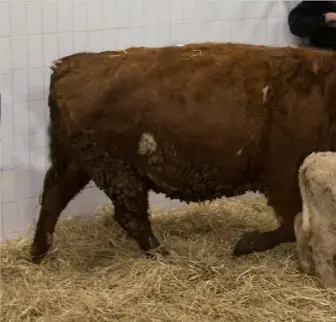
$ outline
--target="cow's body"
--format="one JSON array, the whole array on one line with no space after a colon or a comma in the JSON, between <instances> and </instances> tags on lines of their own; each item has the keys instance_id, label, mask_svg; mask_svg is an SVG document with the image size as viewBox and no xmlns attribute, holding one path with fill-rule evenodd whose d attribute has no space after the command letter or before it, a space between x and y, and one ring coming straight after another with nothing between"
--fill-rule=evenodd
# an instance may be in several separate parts
<instances>
[{"instance_id":1,"label":"cow's body","mask_svg":"<svg viewBox=\"0 0 336 322\"><path fill-rule=\"evenodd\" d=\"M328 152L321 152L319 153L313 153L305 159L299 170L299 186L303 203L303 210L295 219L295 231L297 243L297 249L300 267L306 273L310 273L314 265L323 285L329 287L336 287L336 180L336 153ZM312 251L310 250L311 245Z\"/></svg>"},{"instance_id":2,"label":"cow's body","mask_svg":"<svg viewBox=\"0 0 336 322\"><path fill-rule=\"evenodd\" d=\"M148 250L159 245L151 230L147 212L148 205L147 194L149 190L165 193L169 197L187 201L211 200L223 196L233 196L248 190L260 190L267 195L279 218L280 226L277 230L264 233L255 232L245 235L237 245L235 251L236 255L269 249L282 242L295 240L292 221L302 206L296 177L298 168L304 157L314 150L333 150L334 116L331 105L333 57L331 53L302 49L226 44L196 44L180 47L142 49L130 49L125 52L84 53L66 57L56 63L51 80L49 100L51 120L51 153L52 165L45 178L41 212L33 247L34 259L44 254L51 244L48 239L52 234L60 212L91 178L111 198L115 207L115 219L139 242L141 249Z\"/></svg>"}]
</instances>

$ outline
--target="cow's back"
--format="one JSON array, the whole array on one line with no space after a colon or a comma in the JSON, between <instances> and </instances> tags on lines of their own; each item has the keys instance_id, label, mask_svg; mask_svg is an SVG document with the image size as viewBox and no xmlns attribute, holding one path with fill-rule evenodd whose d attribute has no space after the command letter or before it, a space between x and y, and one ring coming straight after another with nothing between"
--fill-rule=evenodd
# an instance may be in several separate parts
<instances>
[{"instance_id":1,"label":"cow's back","mask_svg":"<svg viewBox=\"0 0 336 322\"><path fill-rule=\"evenodd\" d=\"M323 122L327 121L321 78L331 61L331 54L291 48L276 49L259 46L224 44L198 44L179 47L145 49L130 49L125 52L106 52L98 54L87 53L69 57L59 62L55 69L51 94L59 106L61 118L68 132L72 134L91 136L91 140L103 146L106 150L122 156L131 162L144 174L148 174L154 182L165 184L178 190L201 186L204 191L211 189L228 192L234 186L243 186L243 182L250 184L258 179L265 170L270 154L274 154L278 148L284 160L283 142L291 140L295 149L289 152L303 155L319 145L319 136L326 128Z\"/></svg>"}]
</instances>

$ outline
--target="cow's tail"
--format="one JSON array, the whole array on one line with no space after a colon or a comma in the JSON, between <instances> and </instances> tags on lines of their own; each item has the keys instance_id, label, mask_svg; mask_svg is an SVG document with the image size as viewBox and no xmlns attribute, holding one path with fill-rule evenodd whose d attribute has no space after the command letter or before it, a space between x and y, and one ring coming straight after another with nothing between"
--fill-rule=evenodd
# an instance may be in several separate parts
<instances>
[{"instance_id":1,"label":"cow's tail","mask_svg":"<svg viewBox=\"0 0 336 322\"><path fill-rule=\"evenodd\" d=\"M49 122L48 126L47 133L49 140L48 145L49 151L49 159L50 165L44 180L43 188L43 192L39 199L39 204L41 204L45 198L44 193L48 190L47 187L54 184L59 176L65 171L70 160L69 154L67 152L67 148L64 143L61 137L61 127L62 123L60 111L57 101L55 98L54 91L55 82L60 76L57 70L57 66L52 68L52 73L50 79L49 92L48 96L49 116Z\"/></svg>"},{"instance_id":2,"label":"cow's tail","mask_svg":"<svg viewBox=\"0 0 336 322\"><path fill-rule=\"evenodd\" d=\"M62 136L62 123L60 109L56 98L55 91L55 85L56 81L62 77L62 71L57 62L51 67L52 73L50 79L48 101L50 120L48 131L49 141L49 149L50 153L49 157L51 162L56 168L61 170L68 162L67 150L65 146L65 140L61 138Z\"/></svg>"}]
</instances>

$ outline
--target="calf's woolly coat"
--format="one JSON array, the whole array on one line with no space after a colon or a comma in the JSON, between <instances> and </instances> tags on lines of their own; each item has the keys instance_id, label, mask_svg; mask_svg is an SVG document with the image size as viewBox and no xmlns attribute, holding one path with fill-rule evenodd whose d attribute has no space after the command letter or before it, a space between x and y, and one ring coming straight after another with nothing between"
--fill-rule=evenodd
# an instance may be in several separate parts
<instances>
[{"instance_id":1,"label":"calf's woolly coat","mask_svg":"<svg viewBox=\"0 0 336 322\"><path fill-rule=\"evenodd\" d=\"M53 67L49 94L51 166L45 177L40 213L32 248L34 261L39 263L51 245L53 232L59 216L70 200L92 179L113 200L116 221L137 241L143 250L149 251L160 246L152 231L148 215L148 191L152 190L187 202L209 200L224 196L233 196L248 190L258 190L265 193L276 212L280 225L274 231L246 233L233 250L235 255L267 250L283 242L295 240L293 224L294 218L301 208L300 194L296 178L298 169L304 157L313 151L335 149L335 110L332 105L335 101L335 66L332 53L300 48L271 48L260 46L221 43L217 44L192 44L182 47L150 48L130 48L125 51L111 51L99 53L81 53L62 58Z\"/></svg>"},{"instance_id":2,"label":"calf's woolly coat","mask_svg":"<svg viewBox=\"0 0 336 322\"><path fill-rule=\"evenodd\" d=\"M321 152L319 153L313 153L306 158L299 170L299 185L303 203L303 211L295 219L295 231L297 242L297 249L300 267L305 273L311 273L314 263L316 271L323 285L332 287L336 287L336 181L336 153L328 152Z\"/></svg>"}]
</instances>

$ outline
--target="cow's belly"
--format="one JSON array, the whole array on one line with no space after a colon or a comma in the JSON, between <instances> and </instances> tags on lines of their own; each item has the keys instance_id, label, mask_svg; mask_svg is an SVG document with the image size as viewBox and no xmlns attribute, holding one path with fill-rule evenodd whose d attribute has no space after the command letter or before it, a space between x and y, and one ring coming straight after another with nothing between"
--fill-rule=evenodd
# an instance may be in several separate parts
<instances>
[{"instance_id":1,"label":"cow's belly","mask_svg":"<svg viewBox=\"0 0 336 322\"><path fill-rule=\"evenodd\" d=\"M186 201L195 201L210 200L224 196L230 197L244 193L247 190L254 190L259 188L256 187L258 171L251 169L249 161L253 156L249 154L248 148L240 153L235 152L233 156L223 155L222 159L217 157L215 160L209 151L188 151L183 152L172 148L158 149L149 153L143 153L139 162L140 166L137 167L148 185L148 187L158 193L162 193L171 198ZM207 161L205 155L208 152L209 159ZM197 157L202 155L202 159Z\"/></svg>"},{"instance_id":2,"label":"cow's belly","mask_svg":"<svg viewBox=\"0 0 336 322\"><path fill-rule=\"evenodd\" d=\"M168 197L174 199L178 199L182 201L193 202L212 200L224 196L229 197L239 195L248 190L254 190L254 183L246 177L241 180L231 181L221 181L221 176L209 173L199 173L193 177L183 177L183 173L164 173L156 171L149 171L146 178L148 184L148 188L157 193L163 193Z\"/></svg>"},{"instance_id":3,"label":"cow's belly","mask_svg":"<svg viewBox=\"0 0 336 322\"><path fill-rule=\"evenodd\" d=\"M171 198L191 202L210 200L224 196L228 197L238 195L248 190L261 190L257 185L260 172L256 158L256 143L242 140L230 145L225 140L221 146L210 145L206 142L197 144L179 144L175 140L173 144L167 139L153 141L150 137L140 138L130 136L125 141L115 137L104 144L96 136L90 137L80 135L69 140L71 149L73 153L73 157L81 163L84 169L96 183L98 187L107 189L106 186L118 184L115 179L122 172L140 177L148 188L158 193L162 193Z\"/></svg>"}]
</instances>

